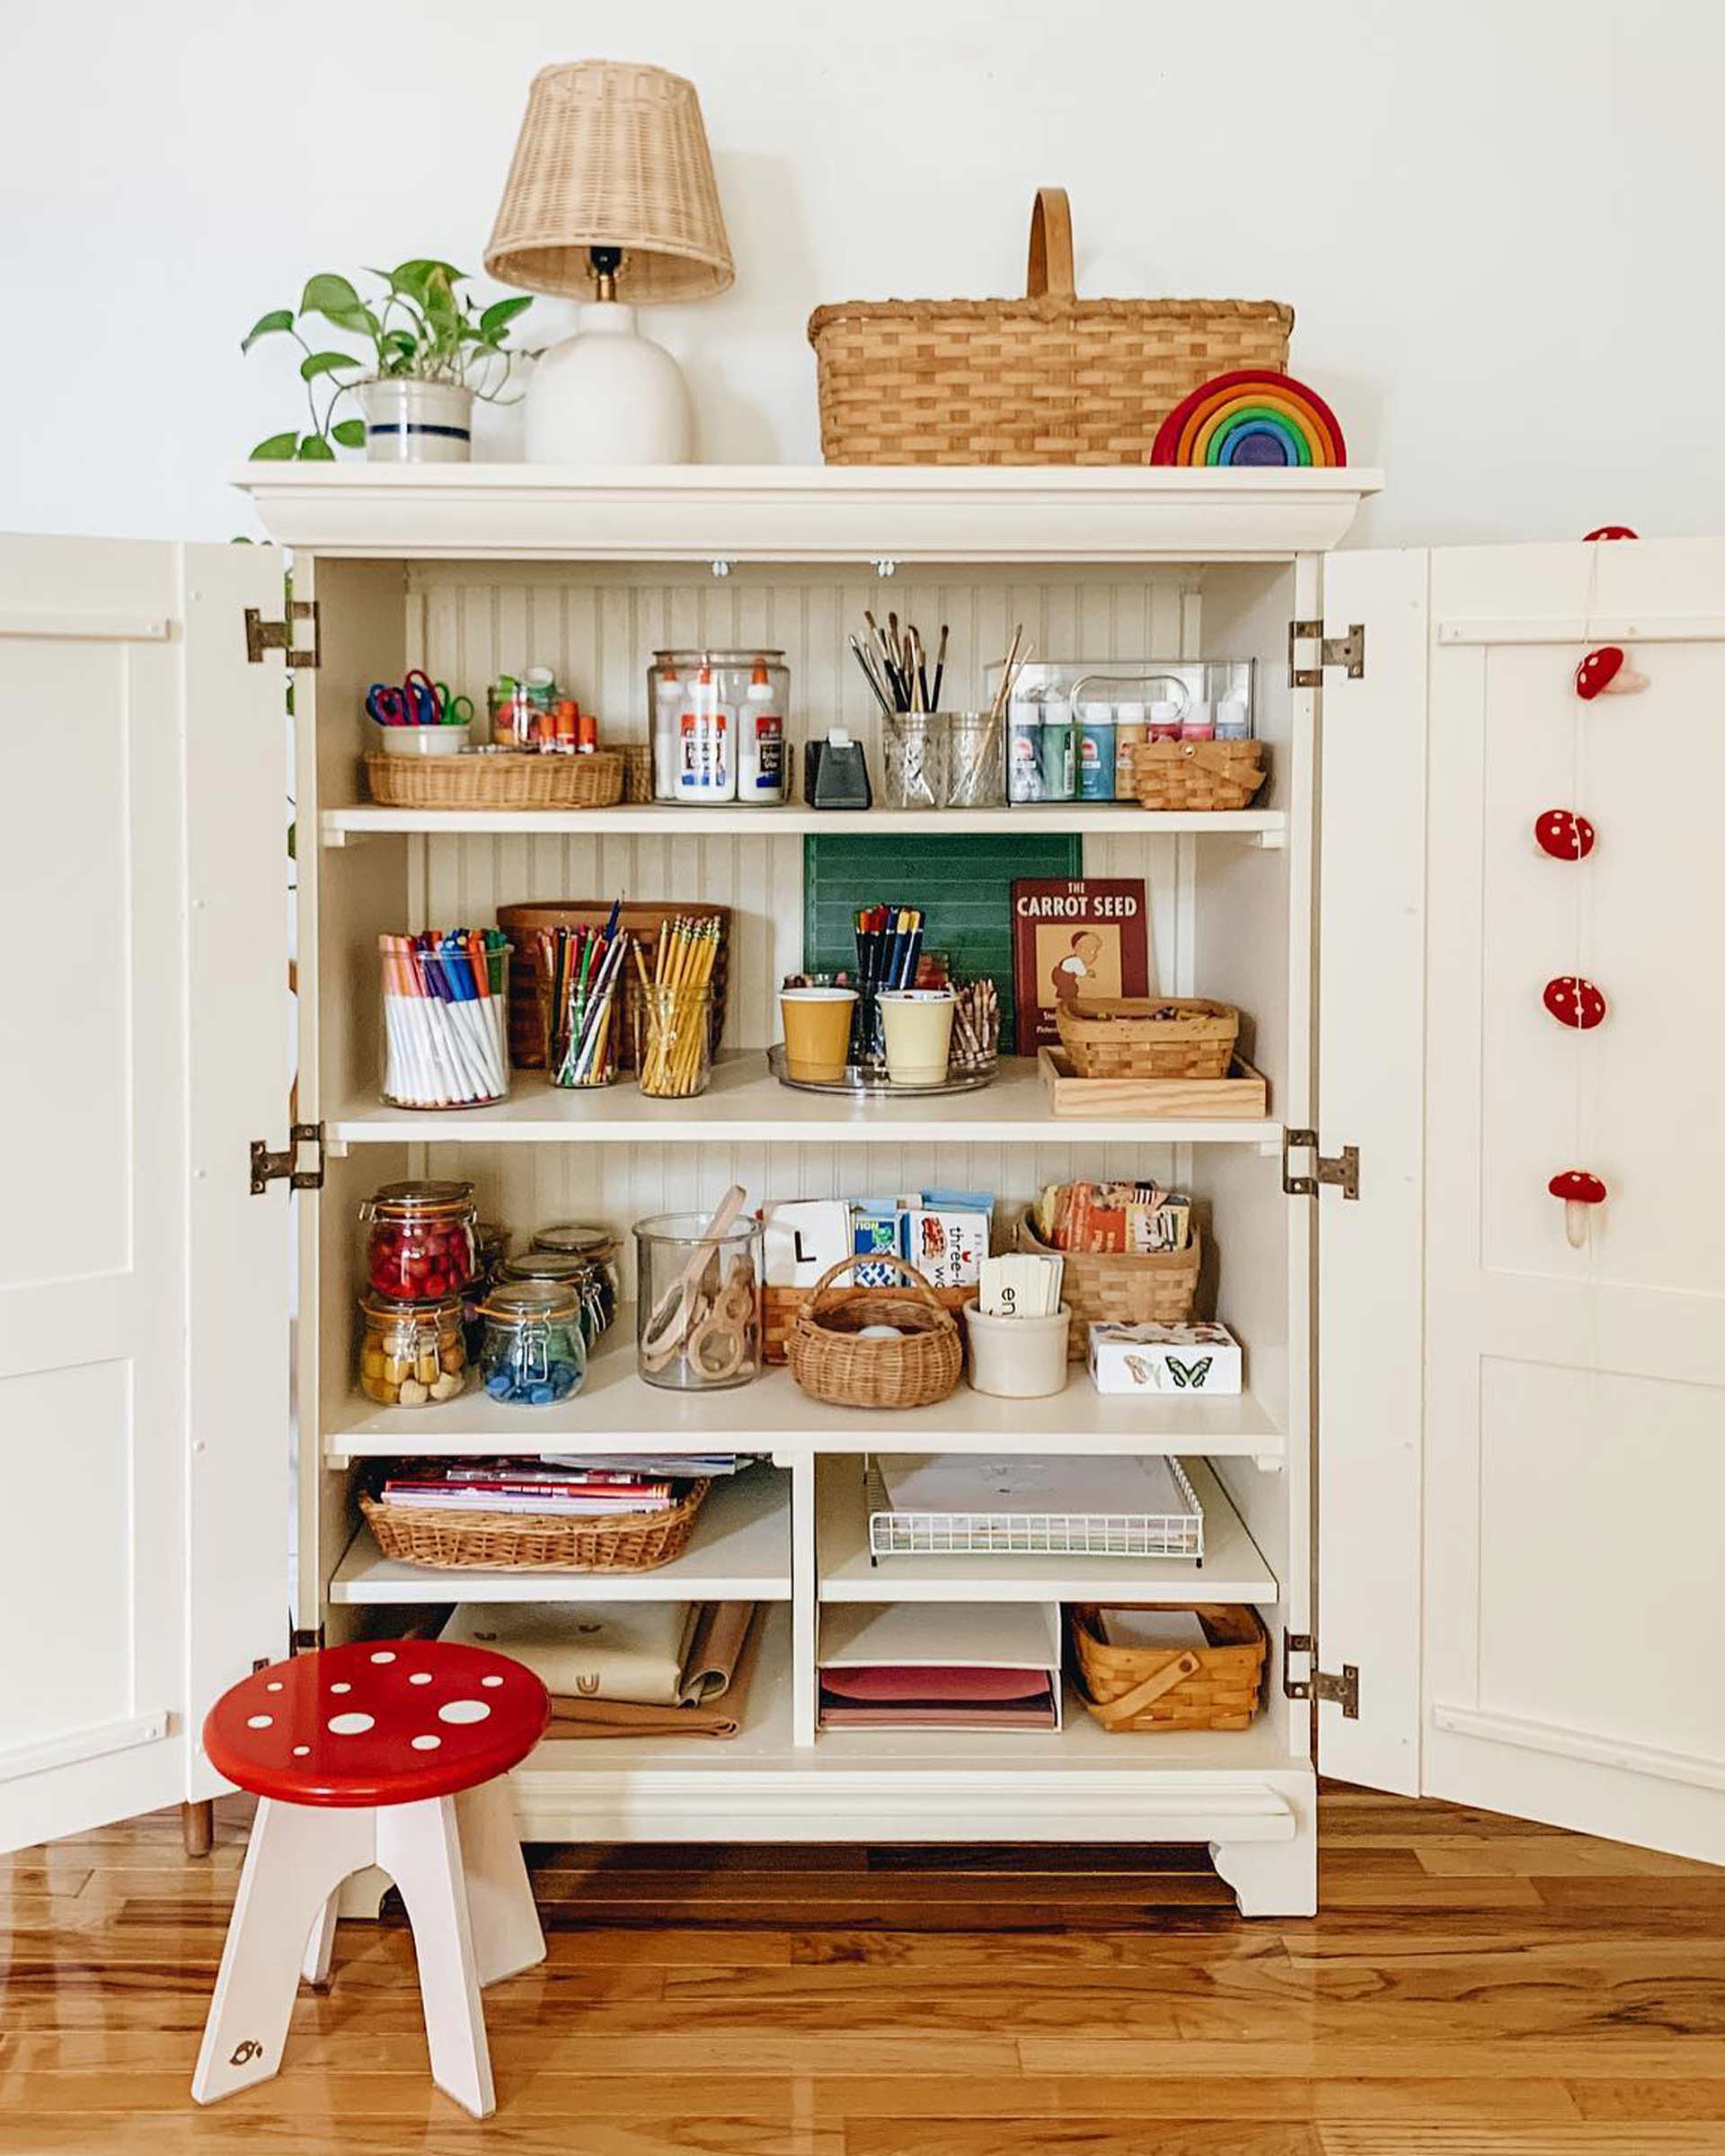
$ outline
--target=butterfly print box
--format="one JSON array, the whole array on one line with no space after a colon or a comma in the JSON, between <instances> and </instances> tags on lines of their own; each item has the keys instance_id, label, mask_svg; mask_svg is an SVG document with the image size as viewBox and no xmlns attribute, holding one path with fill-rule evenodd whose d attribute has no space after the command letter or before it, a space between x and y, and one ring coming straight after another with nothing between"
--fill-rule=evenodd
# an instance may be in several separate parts
<instances>
[{"instance_id":1,"label":"butterfly print box","mask_svg":"<svg viewBox=\"0 0 1725 2156\"><path fill-rule=\"evenodd\" d=\"M1093 1323L1089 1330L1089 1368L1097 1391L1104 1394L1172 1393L1181 1391L1199 1391L1218 1394L1237 1394L1242 1391L1243 1360L1239 1343L1225 1326L1215 1321L1183 1323Z\"/></svg>"}]
</instances>

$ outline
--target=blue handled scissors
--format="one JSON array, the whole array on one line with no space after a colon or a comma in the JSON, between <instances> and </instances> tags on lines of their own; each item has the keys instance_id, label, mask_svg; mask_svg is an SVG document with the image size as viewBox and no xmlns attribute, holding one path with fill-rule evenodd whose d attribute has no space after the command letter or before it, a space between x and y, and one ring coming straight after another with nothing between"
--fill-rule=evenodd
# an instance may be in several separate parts
<instances>
[{"instance_id":1,"label":"blue handled scissors","mask_svg":"<svg viewBox=\"0 0 1725 2156\"><path fill-rule=\"evenodd\" d=\"M380 683L372 684L367 694L366 710L374 721L389 726L437 724L443 720L447 687L441 691L421 669L408 671L401 686Z\"/></svg>"}]
</instances>

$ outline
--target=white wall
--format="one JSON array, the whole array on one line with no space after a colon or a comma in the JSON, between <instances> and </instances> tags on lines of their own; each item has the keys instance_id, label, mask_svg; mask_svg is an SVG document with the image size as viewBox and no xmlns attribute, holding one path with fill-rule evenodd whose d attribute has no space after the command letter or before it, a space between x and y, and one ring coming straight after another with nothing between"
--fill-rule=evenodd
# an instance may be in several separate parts
<instances>
[{"instance_id":1,"label":"white wall","mask_svg":"<svg viewBox=\"0 0 1725 2156\"><path fill-rule=\"evenodd\" d=\"M1656 535L1720 529L1725 518L1725 433L1711 415L1725 328L1719 258L1725 11L1709 0L882 0L842 7L818 1L420 0L364 9L324 0L177 0L166 6L0 0L11 95L1 137L0 527L219 536L253 528L223 478L257 437L295 422L298 389L284 345L240 358L237 338L266 307L292 303L306 273L434 252L477 268L531 74L544 62L597 54L659 61L694 76L703 99L739 272L725 299L658 315L658 333L691 363L709 459L806 461L818 455L807 313L836 297L1009 293L1021 285L1029 202L1038 181L1064 182L1074 199L1082 287L1094 294L1189 293L1286 297L1299 312L1291 362L1340 411L1355 461L1385 465L1390 489L1358 535L1377 542L1569 536L1609 517ZM567 319L561 303L539 305L541 337Z\"/></svg>"}]
</instances>

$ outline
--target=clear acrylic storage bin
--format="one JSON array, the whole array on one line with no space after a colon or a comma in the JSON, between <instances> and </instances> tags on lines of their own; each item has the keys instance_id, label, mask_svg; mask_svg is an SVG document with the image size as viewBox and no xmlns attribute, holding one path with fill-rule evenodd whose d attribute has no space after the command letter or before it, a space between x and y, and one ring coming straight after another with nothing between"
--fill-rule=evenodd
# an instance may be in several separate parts
<instances>
[{"instance_id":1,"label":"clear acrylic storage bin","mask_svg":"<svg viewBox=\"0 0 1725 2156\"><path fill-rule=\"evenodd\" d=\"M1115 659L1034 661L1021 667L1008 707L1006 752L1009 800L1014 804L1132 798L1132 753L1146 739L1249 739L1255 734L1255 662L1249 659ZM1003 670L997 662L986 670L991 694Z\"/></svg>"}]
</instances>

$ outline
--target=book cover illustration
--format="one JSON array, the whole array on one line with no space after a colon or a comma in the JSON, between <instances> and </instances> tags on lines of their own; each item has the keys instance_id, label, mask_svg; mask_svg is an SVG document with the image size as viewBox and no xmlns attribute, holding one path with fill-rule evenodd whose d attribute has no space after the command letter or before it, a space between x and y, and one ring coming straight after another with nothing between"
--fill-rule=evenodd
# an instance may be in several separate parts
<instances>
[{"instance_id":1,"label":"book cover illustration","mask_svg":"<svg viewBox=\"0 0 1725 2156\"><path fill-rule=\"evenodd\" d=\"M1147 902L1143 879L1084 878L1069 879L1022 879L1013 884L1013 943L1017 1053L1031 1056L1039 1046L1057 1044L1057 1012L1060 1005L1099 997L1146 996L1155 993L1149 968Z\"/></svg>"}]
</instances>

